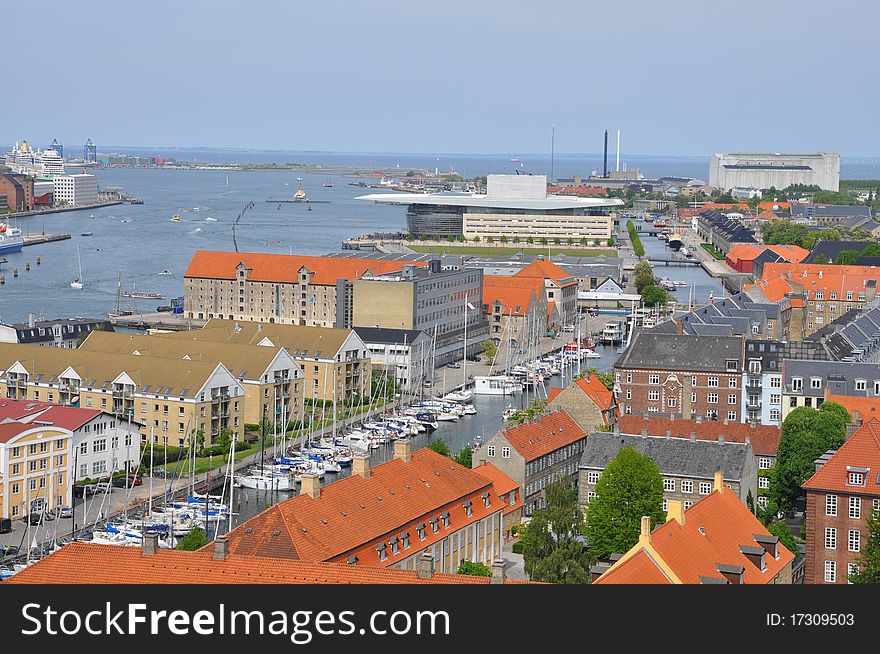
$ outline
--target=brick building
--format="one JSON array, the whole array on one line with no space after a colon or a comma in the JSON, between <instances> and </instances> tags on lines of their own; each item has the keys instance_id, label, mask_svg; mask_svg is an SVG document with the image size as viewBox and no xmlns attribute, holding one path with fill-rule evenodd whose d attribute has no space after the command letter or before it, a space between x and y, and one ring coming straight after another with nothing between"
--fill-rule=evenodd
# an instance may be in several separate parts
<instances>
[{"instance_id":1,"label":"brick building","mask_svg":"<svg viewBox=\"0 0 880 654\"><path fill-rule=\"evenodd\" d=\"M614 365L616 401L622 415L650 413L657 413L687 418L702 416L717 420L740 421L742 413L740 385L742 377L744 354L744 338L740 336L695 336L646 332L636 334L626 351Z\"/></svg>"},{"instance_id":2,"label":"brick building","mask_svg":"<svg viewBox=\"0 0 880 654\"><path fill-rule=\"evenodd\" d=\"M816 461L816 473L802 485L806 495L806 560L805 583L847 584L849 574L857 570L857 560L869 536L865 521L872 512L880 509L880 421L872 418L859 429L837 450L831 450Z\"/></svg>"},{"instance_id":3,"label":"brick building","mask_svg":"<svg viewBox=\"0 0 880 654\"><path fill-rule=\"evenodd\" d=\"M33 209L34 201L34 179L25 175L6 173L0 175L0 210L8 209L10 211L29 211Z\"/></svg>"},{"instance_id":4,"label":"brick building","mask_svg":"<svg viewBox=\"0 0 880 654\"><path fill-rule=\"evenodd\" d=\"M576 380L566 388L552 388L548 394L547 407L554 410L562 409L568 412L583 430L589 432L604 426L609 426L614 424L616 416L616 406L613 392L608 390L597 377L588 372L585 376Z\"/></svg>"}]
</instances>

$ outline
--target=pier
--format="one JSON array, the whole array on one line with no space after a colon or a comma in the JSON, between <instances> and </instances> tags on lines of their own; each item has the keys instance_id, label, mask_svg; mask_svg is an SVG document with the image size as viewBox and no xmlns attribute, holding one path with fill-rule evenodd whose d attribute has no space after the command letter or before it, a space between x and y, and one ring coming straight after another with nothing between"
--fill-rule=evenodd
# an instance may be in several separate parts
<instances>
[{"instance_id":1,"label":"pier","mask_svg":"<svg viewBox=\"0 0 880 654\"><path fill-rule=\"evenodd\" d=\"M13 218L11 219L20 218L33 217L56 213L94 209L123 204L126 200L119 199L110 201L102 202L93 204L61 207L46 209L37 209L29 211L15 212L2 215L4 219Z\"/></svg>"},{"instance_id":2,"label":"pier","mask_svg":"<svg viewBox=\"0 0 880 654\"><path fill-rule=\"evenodd\" d=\"M657 258L651 257L649 260L651 264L662 264L666 266L701 266L703 262L693 259L671 258Z\"/></svg>"},{"instance_id":3,"label":"pier","mask_svg":"<svg viewBox=\"0 0 880 654\"><path fill-rule=\"evenodd\" d=\"M56 241L67 240L71 238L71 233L49 233L51 234L46 234L24 235L24 246L28 246L42 244Z\"/></svg>"},{"instance_id":4,"label":"pier","mask_svg":"<svg viewBox=\"0 0 880 654\"><path fill-rule=\"evenodd\" d=\"M143 331L151 329L174 331L182 331L201 328L208 321L186 318L181 314L177 314L170 311L123 315L110 315L109 320L114 326Z\"/></svg>"}]
</instances>

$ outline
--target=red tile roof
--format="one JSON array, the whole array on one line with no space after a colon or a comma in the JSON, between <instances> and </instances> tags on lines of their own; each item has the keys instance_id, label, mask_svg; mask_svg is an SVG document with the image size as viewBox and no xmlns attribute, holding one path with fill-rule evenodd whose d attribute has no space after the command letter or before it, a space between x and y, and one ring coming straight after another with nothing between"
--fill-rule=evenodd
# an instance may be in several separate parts
<instances>
[{"instance_id":1,"label":"red tile roof","mask_svg":"<svg viewBox=\"0 0 880 654\"><path fill-rule=\"evenodd\" d=\"M483 277L483 304L487 306L483 313L491 314L496 301L500 303L502 315L522 316L526 315L532 302L543 293L543 280L535 279L519 279L508 276L496 276L488 275Z\"/></svg>"},{"instance_id":2,"label":"red tile roof","mask_svg":"<svg viewBox=\"0 0 880 654\"><path fill-rule=\"evenodd\" d=\"M554 387L549 390L547 401L548 405L557 397L561 394L564 389L559 387Z\"/></svg>"},{"instance_id":3,"label":"red tile roof","mask_svg":"<svg viewBox=\"0 0 880 654\"><path fill-rule=\"evenodd\" d=\"M527 278L529 277L552 280L561 286L566 287L573 284L577 284L577 280L565 270L548 260L542 259L535 259L528 265L514 275L514 277ZM560 281L564 279L564 283Z\"/></svg>"},{"instance_id":4,"label":"red tile roof","mask_svg":"<svg viewBox=\"0 0 880 654\"><path fill-rule=\"evenodd\" d=\"M0 442L4 443L21 434L35 427L34 425L27 424L14 421L13 421L0 424Z\"/></svg>"},{"instance_id":5,"label":"red tile roof","mask_svg":"<svg viewBox=\"0 0 880 654\"><path fill-rule=\"evenodd\" d=\"M877 269L870 266L790 263L777 262L765 264L762 272L763 281L759 283L763 291L763 283L776 284L778 288L795 285L802 287L811 299L816 299L816 291L823 291L825 301L830 300L830 291L837 291L839 300L845 300L847 292L853 292L854 301L858 301L858 293L865 291L867 281L877 281L879 274ZM771 297L764 291L770 301L776 301L783 296Z\"/></svg>"},{"instance_id":6,"label":"red tile roof","mask_svg":"<svg viewBox=\"0 0 880 654\"><path fill-rule=\"evenodd\" d=\"M91 420L101 415L102 410L67 406L34 401L10 399L1 399L0 404L0 420L9 419L30 422L49 423L55 426L75 431Z\"/></svg>"},{"instance_id":7,"label":"red tile roof","mask_svg":"<svg viewBox=\"0 0 880 654\"><path fill-rule=\"evenodd\" d=\"M644 549L643 549L621 565L609 570L598 579L596 583L609 584L671 584L672 582Z\"/></svg>"},{"instance_id":8,"label":"red tile roof","mask_svg":"<svg viewBox=\"0 0 880 654\"><path fill-rule=\"evenodd\" d=\"M796 245L768 245L766 248L783 257L789 262L794 263L801 263L810 253L810 251Z\"/></svg>"},{"instance_id":9,"label":"red tile roof","mask_svg":"<svg viewBox=\"0 0 880 654\"><path fill-rule=\"evenodd\" d=\"M752 261L764 252L765 248L761 246L748 244L739 244L731 248L727 255L727 259L731 262L735 263L739 261Z\"/></svg>"},{"instance_id":10,"label":"red tile roof","mask_svg":"<svg viewBox=\"0 0 880 654\"><path fill-rule=\"evenodd\" d=\"M825 401L838 403L845 407L855 421L856 417L855 413L858 412L858 418L865 423L880 416L880 398L873 397L844 396L829 394L826 389L826 396Z\"/></svg>"},{"instance_id":11,"label":"red tile roof","mask_svg":"<svg viewBox=\"0 0 880 654\"><path fill-rule=\"evenodd\" d=\"M880 495L880 421L873 417L854 432L828 461L810 478L801 486L806 490L824 491L828 490L851 494L855 493ZM848 467L867 469L864 486L848 486Z\"/></svg>"},{"instance_id":12,"label":"red tile roof","mask_svg":"<svg viewBox=\"0 0 880 654\"><path fill-rule=\"evenodd\" d=\"M673 518L650 533L650 545L669 569L683 584L699 584L701 577L724 579L717 568L718 564L740 566L744 569L743 584L768 584L787 565L793 561L794 555L778 542L779 557L775 558L767 553L764 558L765 567L763 571L740 550L741 546L757 548L756 535L771 536L767 530L735 493L726 488L722 491L717 490L684 511L684 526ZM620 583L619 579L647 577L647 561L631 557L616 564L598 579L596 583ZM634 560L635 571L631 574L624 571Z\"/></svg>"},{"instance_id":13,"label":"red tile roof","mask_svg":"<svg viewBox=\"0 0 880 654\"><path fill-rule=\"evenodd\" d=\"M489 578L436 572L430 579L420 579L416 570L389 569L333 563L311 563L245 556L228 556L225 560L215 561L212 557L212 547L195 552L161 549L153 556L144 555L141 548L78 542L64 546L56 552L24 569L7 580L6 584L472 584L489 583Z\"/></svg>"},{"instance_id":14,"label":"red tile roof","mask_svg":"<svg viewBox=\"0 0 880 654\"><path fill-rule=\"evenodd\" d=\"M493 485L495 492L506 497L513 491L517 491L515 500L513 504L508 501L503 513L508 514L523 506L521 489L518 483L509 477L491 463L487 463L473 468L473 471L489 480Z\"/></svg>"},{"instance_id":15,"label":"red tile roof","mask_svg":"<svg viewBox=\"0 0 880 654\"><path fill-rule=\"evenodd\" d=\"M356 552L362 564L384 566L396 562L391 556L380 563L375 543L408 529L416 539L415 525L445 510L451 513L451 526L456 529L499 511L501 504L491 482L484 477L427 448L413 452L409 464L397 458L374 467L368 481L355 474L321 488L319 499L301 495L274 505L229 532L230 550L237 555L274 557L310 561L327 561ZM448 533L442 529L435 535L428 527L425 541L419 541L420 546L429 545L432 540L442 540ZM472 515L466 518L462 503L466 500L472 501ZM482 497L483 492L489 492L490 507L486 507Z\"/></svg>"},{"instance_id":16,"label":"red tile roof","mask_svg":"<svg viewBox=\"0 0 880 654\"><path fill-rule=\"evenodd\" d=\"M608 425L608 417L607 412L611 411L614 401L613 392L607 389L595 375L588 373L583 378L576 379L573 385L584 393L602 412L603 419ZM548 394L547 403L548 407L565 389L561 388L552 388Z\"/></svg>"},{"instance_id":17,"label":"red tile roof","mask_svg":"<svg viewBox=\"0 0 880 654\"><path fill-rule=\"evenodd\" d=\"M774 303L779 301L794 290L789 282L780 277L766 277L752 285L749 285L749 289L757 287L769 301ZM767 265L772 264L765 264L764 271L766 276Z\"/></svg>"},{"instance_id":18,"label":"red tile roof","mask_svg":"<svg viewBox=\"0 0 880 654\"><path fill-rule=\"evenodd\" d=\"M722 435L727 442L744 443L747 437L750 441L755 455L776 456L781 432L780 426L743 424L738 422L729 422L725 426L722 421L706 420L698 423L694 420L663 417L644 417L632 414L619 416L617 423L620 433L640 435L646 429L649 436L665 437L668 431L673 438L690 438L692 433L700 440L717 440Z\"/></svg>"},{"instance_id":19,"label":"red tile roof","mask_svg":"<svg viewBox=\"0 0 880 654\"><path fill-rule=\"evenodd\" d=\"M362 277L365 273L384 274L401 270L403 265L410 263L419 266L426 266L426 262L410 262L406 261L272 254L204 251L195 251L184 277L216 279L235 279L237 265L242 262L251 271L248 278L252 281L278 283L292 283L298 281L299 270L304 267L312 274L310 284L333 285L341 278L354 279Z\"/></svg>"},{"instance_id":20,"label":"red tile roof","mask_svg":"<svg viewBox=\"0 0 880 654\"><path fill-rule=\"evenodd\" d=\"M513 448L528 461L532 460L575 442L585 437L586 433L577 424L567 411L563 410L547 414L532 422L502 432Z\"/></svg>"}]
</instances>

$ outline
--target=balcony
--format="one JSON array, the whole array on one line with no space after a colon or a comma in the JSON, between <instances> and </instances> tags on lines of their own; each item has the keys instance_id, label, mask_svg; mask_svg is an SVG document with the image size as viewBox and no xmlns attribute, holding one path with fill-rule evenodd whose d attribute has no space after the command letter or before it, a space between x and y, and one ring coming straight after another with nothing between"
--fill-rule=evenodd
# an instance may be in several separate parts
<instances>
[{"instance_id":1,"label":"balcony","mask_svg":"<svg viewBox=\"0 0 880 654\"><path fill-rule=\"evenodd\" d=\"M761 404L761 403L760 399L754 398L756 399L749 398L747 402L747 406L751 409L755 409L760 408Z\"/></svg>"},{"instance_id":2,"label":"balcony","mask_svg":"<svg viewBox=\"0 0 880 654\"><path fill-rule=\"evenodd\" d=\"M113 399L121 399L126 400L131 399L132 394L131 390L125 389L114 389L112 392Z\"/></svg>"}]
</instances>

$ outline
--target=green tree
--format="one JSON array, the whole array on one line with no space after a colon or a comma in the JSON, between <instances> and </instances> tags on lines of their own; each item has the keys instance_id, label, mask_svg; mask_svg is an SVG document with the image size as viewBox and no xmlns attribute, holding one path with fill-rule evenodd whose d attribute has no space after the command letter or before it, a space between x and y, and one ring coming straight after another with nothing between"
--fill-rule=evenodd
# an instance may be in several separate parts
<instances>
[{"instance_id":1,"label":"green tree","mask_svg":"<svg viewBox=\"0 0 880 654\"><path fill-rule=\"evenodd\" d=\"M837 449L845 441L845 427L850 421L849 415L845 408L838 404L826 401L818 410L810 407L799 407L790 412L783 423L779 444L776 464L770 487L770 501L775 503L778 511L784 512L793 508L796 500L801 494L801 486L815 471L814 461L829 449Z\"/></svg>"},{"instance_id":2,"label":"green tree","mask_svg":"<svg viewBox=\"0 0 880 654\"><path fill-rule=\"evenodd\" d=\"M608 247L613 247L615 244L615 240L613 236L608 239L607 244Z\"/></svg>"},{"instance_id":3,"label":"green tree","mask_svg":"<svg viewBox=\"0 0 880 654\"><path fill-rule=\"evenodd\" d=\"M450 451L445 441L440 438L436 438L427 445L427 447L444 456L449 457L450 455Z\"/></svg>"},{"instance_id":4,"label":"green tree","mask_svg":"<svg viewBox=\"0 0 880 654\"><path fill-rule=\"evenodd\" d=\"M448 235L447 237L447 241L450 243L454 243L456 239L455 236L451 235Z\"/></svg>"},{"instance_id":5,"label":"green tree","mask_svg":"<svg viewBox=\"0 0 880 654\"><path fill-rule=\"evenodd\" d=\"M557 237L555 238L554 239L554 244L558 246L561 245L561 238Z\"/></svg>"},{"instance_id":6,"label":"green tree","mask_svg":"<svg viewBox=\"0 0 880 654\"><path fill-rule=\"evenodd\" d=\"M517 410L512 413L508 421L514 426L519 425L528 420L533 420L543 415L546 410L546 401L539 399L533 399L530 404L529 407L523 410Z\"/></svg>"},{"instance_id":7,"label":"green tree","mask_svg":"<svg viewBox=\"0 0 880 654\"><path fill-rule=\"evenodd\" d=\"M793 555L798 556L800 550L797 541L784 521L775 518L767 527L768 531L773 535L779 538L779 540Z\"/></svg>"},{"instance_id":8,"label":"green tree","mask_svg":"<svg viewBox=\"0 0 880 654\"><path fill-rule=\"evenodd\" d=\"M857 560L858 570L849 576L849 581L855 584L880 584L880 510L875 510L867 517L866 524L868 534L866 541Z\"/></svg>"},{"instance_id":9,"label":"green tree","mask_svg":"<svg viewBox=\"0 0 880 654\"><path fill-rule=\"evenodd\" d=\"M534 242L534 240L532 236L528 236L526 240L528 244L533 244Z\"/></svg>"},{"instance_id":10,"label":"green tree","mask_svg":"<svg viewBox=\"0 0 880 654\"><path fill-rule=\"evenodd\" d=\"M860 252L853 250L844 250L839 252L835 258L834 263L836 265L853 265L861 254Z\"/></svg>"},{"instance_id":11,"label":"green tree","mask_svg":"<svg viewBox=\"0 0 880 654\"><path fill-rule=\"evenodd\" d=\"M482 238L478 235L473 238L473 242L476 243L480 243L481 239Z\"/></svg>"},{"instance_id":12,"label":"green tree","mask_svg":"<svg viewBox=\"0 0 880 654\"><path fill-rule=\"evenodd\" d=\"M506 235L502 234L500 238L500 242L502 243L506 243L508 242L508 238ZM515 242L518 242L518 239L515 239Z\"/></svg>"},{"instance_id":13,"label":"green tree","mask_svg":"<svg viewBox=\"0 0 880 654\"><path fill-rule=\"evenodd\" d=\"M463 448L455 455L454 460L461 465L467 468L473 468L473 450L469 445Z\"/></svg>"},{"instance_id":14,"label":"green tree","mask_svg":"<svg viewBox=\"0 0 880 654\"><path fill-rule=\"evenodd\" d=\"M532 580L551 583L582 584L589 582L589 571L592 563L590 554L583 545L580 532L583 518L577 504L577 492L567 475L558 481L547 485L543 490L547 506L534 511L531 521L524 529L521 539L525 570Z\"/></svg>"},{"instance_id":15,"label":"green tree","mask_svg":"<svg viewBox=\"0 0 880 654\"><path fill-rule=\"evenodd\" d=\"M490 243L494 243L494 239L492 236L488 236L487 238L487 242Z\"/></svg>"},{"instance_id":16,"label":"green tree","mask_svg":"<svg viewBox=\"0 0 880 654\"><path fill-rule=\"evenodd\" d=\"M193 551L200 549L210 542L205 531L198 527L194 527L193 529L180 539L176 549L180 550Z\"/></svg>"},{"instance_id":17,"label":"green tree","mask_svg":"<svg viewBox=\"0 0 880 654\"><path fill-rule=\"evenodd\" d=\"M518 236L514 236L513 238L513 242L514 244L518 244L520 243L520 239ZM505 236L504 238L506 238Z\"/></svg>"},{"instance_id":18,"label":"green tree","mask_svg":"<svg viewBox=\"0 0 880 654\"><path fill-rule=\"evenodd\" d=\"M587 246L588 244L586 237L582 237L579 242L581 246Z\"/></svg>"},{"instance_id":19,"label":"green tree","mask_svg":"<svg viewBox=\"0 0 880 654\"><path fill-rule=\"evenodd\" d=\"M457 574L463 575L491 577L491 569L483 563L479 562L474 562L466 560L462 560L457 570Z\"/></svg>"},{"instance_id":20,"label":"green tree","mask_svg":"<svg viewBox=\"0 0 880 654\"><path fill-rule=\"evenodd\" d=\"M665 305L669 300L669 295L660 287L652 284L644 289L642 293L642 298L645 305L648 306Z\"/></svg>"},{"instance_id":21,"label":"green tree","mask_svg":"<svg viewBox=\"0 0 880 654\"><path fill-rule=\"evenodd\" d=\"M641 260L635 267L633 273L633 277L636 290L639 294L643 291L645 287L655 284L655 280L651 264L646 260Z\"/></svg>"},{"instance_id":22,"label":"green tree","mask_svg":"<svg viewBox=\"0 0 880 654\"><path fill-rule=\"evenodd\" d=\"M662 509L663 491L663 480L658 466L651 458L629 446L622 448L602 473L595 487L596 496L587 504L585 533L591 554L598 559L604 559L614 553L625 553L638 541L642 516L649 516L653 527L665 522L665 513Z\"/></svg>"},{"instance_id":23,"label":"green tree","mask_svg":"<svg viewBox=\"0 0 880 654\"><path fill-rule=\"evenodd\" d=\"M495 360L497 355L498 347L492 339L486 338L482 343L483 348L482 353L490 362Z\"/></svg>"}]
</instances>

